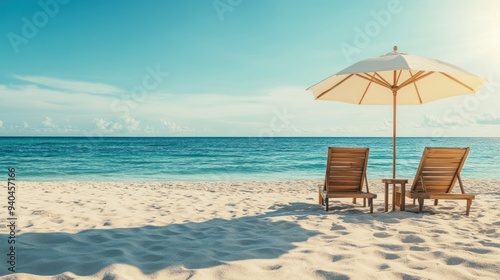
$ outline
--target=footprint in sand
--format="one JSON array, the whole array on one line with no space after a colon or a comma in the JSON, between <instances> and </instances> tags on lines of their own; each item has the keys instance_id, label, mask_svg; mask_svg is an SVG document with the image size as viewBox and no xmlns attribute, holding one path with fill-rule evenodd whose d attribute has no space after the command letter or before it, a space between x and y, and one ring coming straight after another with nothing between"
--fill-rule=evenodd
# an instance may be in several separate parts
<instances>
[{"instance_id":1,"label":"footprint in sand","mask_svg":"<svg viewBox=\"0 0 500 280\"><path fill-rule=\"evenodd\" d=\"M270 266L266 269L273 271L278 270L283 266L281 265L271 265L273 266Z\"/></svg>"},{"instance_id":2,"label":"footprint in sand","mask_svg":"<svg viewBox=\"0 0 500 280\"><path fill-rule=\"evenodd\" d=\"M392 236L391 234L384 232L376 232L378 233L374 233L373 236L379 238L387 238Z\"/></svg>"},{"instance_id":3,"label":"footprint in sand","mask_svg":"<svg viewBox=\"0 0 500 280\"><path fill-rule=\"evenodd\" d=\"M336 224L332 224L331 230L346 230L346 227L345 227L341 225Z\"/></svg>"},{"instance_id":4,"label":"footprint in sand","mask_svg":"<svg viewBox=\"0 0 500 280\"><path fill-rule=\"evenodd\" d=\"M386 264L383 264L379 266L380 271L381 270L384 270L390 268L390 266Z\"/></svg>"},{"instance_id":5,"label":"footprint in sand","mask_svg":"<svg viewBox=\"0 0 500 280\"><path fill-rule=\"evenodd\" d=\"M491 247L500 248L500 243L490 242L484 241L480 241L480 243L484 246Z\"/></svg>"},{"instance_id":6,"label":"footprint in sand","mask_svg":"<svg viewBox=\"0 0 500 280\"><path fill-rule=\"evenodd\" d=\"M458 265L464 262L465 260L461 258L457 257L451 257L446 260L447 265Z\"/></svg>"},{"instance_id":7,"label":"footprint in sand","mask_svg":"<svg viewBox=\"0 0 500 280\"><path fill-rule=\"evenodd\" d=\"M410 235L403 238L402 237L402 242L405 243L423 243L426 241L420 237L416 235Z\"/></svg>"},{"instance_id":8,"label":"footprint in sand","mask_svg":"<svg viewBox=\"0 0 500 280\"><path fill-rule=\"evenodd\" d=\"M429 247L415 246L411 246L410 249L412 251L428 251L430 250Z\"/></svg>"},{"instance_id":9,"label":"footprint in sand","mask_svg":"<svg viewBox=\"0 0 500 280\"><path fill-rule=\"evenodd\" d=\"M322 270L316 270L315 273L318 277L318 278L325 279L347 280L351 278L346 275L335 272L328 271Z\"/></svg>"},{"instance_id":10,"label":"footprint in sand","mask_svg":"<svg viewBox=\"0 0 500 280\"><path fill-rule=\"evenodd\" d=\"M350 233L347 229L347 228L341 225L337 225L333 224L331 228L332 231L335 231L336 234L345 235L351 234Z\"/></svg>"},{"instance_id":11,"label":"footprint in sand","mask_svg":"<svg viewBox=\"0 0 500 280\"><path fill-rule=\"evenodd\" d=\"M393 260L401 258L400 257L400 256L396 254L386 253L385 255L385 259L389 260Z\"/></svg>"},{"instance_id":12,"label":"footprint in sand","mask_svg":"<svg viewBox=\"0 0 500 280\"><path fill-rule=\"evenodd\" d=\"M374 244L377 246L382 248L387 249L391 251L400 251L407 250L402 246L390 244Z\"/></svg>"},{"instance_id":13,"label":"footprint in sand","mask_svg":"<svg viewBox=\"0 0 500 280\"><path fill-rule=\"evenodd\" d=\"M465 248L465 250L466 250L473 253L482 254L487 254L492 252L492 250L479 248Z\"/></svg>"},{"instance_id":14,"label":"footprint in sand","mask_svg":"<svg viewBox=\"0 0 500 280\"><path fill-rule=\"evenodd\" d=\"M343 255L333 255L332 258L332 262L337 262L345 259L348 258L347 256Z\"/></svg>"},{"instance_id":15,"label":"footprint in sand","mask_svg":"<svg viewBox=\"0 0 500 280\"><path fill-rule=\"evenodd\" d=\"M432 233L444 234L448 234L448 232L443 230L431 230Z\"/></svg>"}]
</instances>

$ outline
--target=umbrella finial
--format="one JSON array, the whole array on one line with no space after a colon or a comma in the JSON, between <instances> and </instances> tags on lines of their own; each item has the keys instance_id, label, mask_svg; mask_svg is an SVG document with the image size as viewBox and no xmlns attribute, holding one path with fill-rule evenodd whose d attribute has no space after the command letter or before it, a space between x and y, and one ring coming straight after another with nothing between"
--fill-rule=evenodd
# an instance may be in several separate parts
<instances>
[{"instance_id":1,"label":"umbrella finial","mask_svg":"<svg viewBox=\"0 0 500 280\"><path fill-rule=\"evenodd\" d=\"M394 46L393 49L395 53L397 52L398 48L397 46Z\"/></svg>"}]
</instances>

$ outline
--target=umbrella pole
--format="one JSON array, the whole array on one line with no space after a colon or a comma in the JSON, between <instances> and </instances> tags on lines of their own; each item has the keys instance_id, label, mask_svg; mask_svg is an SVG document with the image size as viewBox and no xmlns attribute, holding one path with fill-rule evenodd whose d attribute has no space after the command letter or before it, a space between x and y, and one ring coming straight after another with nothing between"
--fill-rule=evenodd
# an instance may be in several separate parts
<instances>
[{"instance_id":1,"label":"umbrella pole","mask_svg":"<svg viewBox=\"0 0 500 280\"><path fill-rule=\"evenodd\" d=\"M396 105L397 91L393 91L393 178L396 178Z\"/></svg>"}]
</instances>

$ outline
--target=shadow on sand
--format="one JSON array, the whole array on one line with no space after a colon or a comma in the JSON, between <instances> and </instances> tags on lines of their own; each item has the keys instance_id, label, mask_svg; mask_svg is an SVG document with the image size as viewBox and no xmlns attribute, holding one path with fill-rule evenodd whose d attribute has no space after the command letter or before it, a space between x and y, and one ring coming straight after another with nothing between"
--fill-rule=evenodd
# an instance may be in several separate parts
<instances>
[{"instance_id":1,"label":"shadow on sand","mask_svg":"<svg viewBox=\"0 0 500 280\"><path fill-rule=\"evenodd\" d=\"M146 226L138 228L92 229L73 234L59 232L45 233L26 233L16 236L17 258L18 262L16 272L40 275L55 275L70 271L81 276L91 275L112 264L127 264L137 267L147 275L169 267L178 265L188 269L208 268L220 265L224 262L251 259L275 259L296 247L293 243L306 241L321 232L301 228L297 223L286 221L273 221L272 217L285 216L293 216L299 219L305 219L309 215L322 213L320 208L315 205L303 203L291 203L291 204L273 206L268 213L256 216L243 217L227 220L217 218L204 222L197 223L191 222L161 226ZM7 240L8 236L2 233L0 240ZM5 270L0 275L4 275L9 271Z\"/></svg>"}]
</instances>

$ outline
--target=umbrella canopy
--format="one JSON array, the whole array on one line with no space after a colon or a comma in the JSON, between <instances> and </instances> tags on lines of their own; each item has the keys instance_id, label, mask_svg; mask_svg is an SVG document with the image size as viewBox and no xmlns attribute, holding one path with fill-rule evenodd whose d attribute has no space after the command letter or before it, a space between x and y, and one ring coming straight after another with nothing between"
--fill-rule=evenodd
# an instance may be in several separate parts
<instances>
[{"instance_id":1,"label":"umbrella canopy","mask_svg":"<svg viewBox=\"0 0 500 280\"><path fill-rule=\"evenodd\" d=\"M396 105L405 105L422 104L440 99L458 95L475 93L482 87L486 80L450 64L438 60L400 53L395 45L394 51L385 55L360 61L308 88L317 100L328 100L355 104L378 105L393 105L393 179L396 175Z\"/></svg>"}]
</instances>

